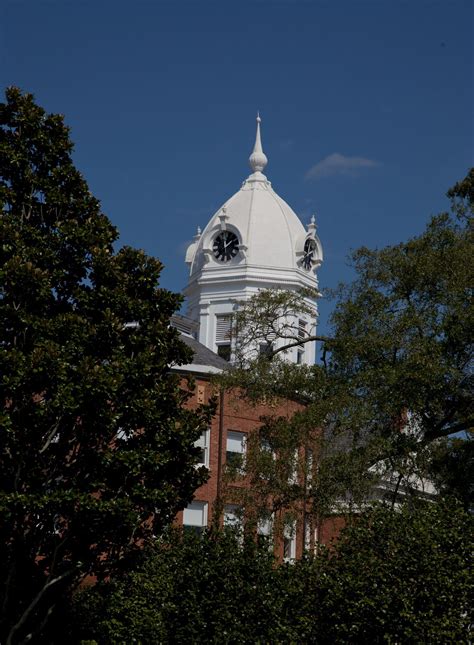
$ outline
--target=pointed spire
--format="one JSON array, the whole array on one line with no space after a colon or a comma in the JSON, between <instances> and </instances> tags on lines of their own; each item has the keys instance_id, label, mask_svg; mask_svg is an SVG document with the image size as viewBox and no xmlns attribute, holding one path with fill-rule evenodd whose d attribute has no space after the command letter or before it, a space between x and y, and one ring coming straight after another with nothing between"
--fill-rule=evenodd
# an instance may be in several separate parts
<instances>
[{"instance_id":1,"label":"pointed spire","mask_svg":"<svg viewBox=\"0 0 474 645\"><path fill-rule=\"evenodd\" d=\"M250 166L254 173L261 172L267 166L268 160L266 156L263 151L261 140L260 127L261 119L259 113L257 113L257 117L256 119L257 123L256 138L254 148L252 153L249 158L249 162Z\"/></svg>"},{"instance_id":2,"label":"pointed spire","mask_svg":"<svg viewBox=\"0 0 474 645\"><path fill-rule=\"evenodd\" d=\"M261 141L261 136L260 127L261 119L259 113L260 112L257 112L256 123L257 121L256 139L253 152L263 153L263 151Z\"/></svg>"}]
</instances>

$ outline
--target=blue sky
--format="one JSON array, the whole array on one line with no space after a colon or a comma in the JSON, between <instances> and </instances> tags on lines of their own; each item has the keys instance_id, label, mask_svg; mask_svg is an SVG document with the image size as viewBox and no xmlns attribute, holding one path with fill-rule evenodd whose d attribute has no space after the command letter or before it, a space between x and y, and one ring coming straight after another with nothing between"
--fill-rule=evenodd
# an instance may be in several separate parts
<instances>
[{"instance_id":1,"label":"blue sky","mask_svg":"<svg viewBox=\"0 0 474 645\"><path fill-rule=\"evenodd\" d=\"M145 249L165 264L161 285L179 292L188 279L183 254L198 225L203 227L217 208L234 192L249 173L247 160L254 141L256 109L262 113L263 146L269 160L266 172L276 191L287 201L306 224L314 211L326 258L319 275L322 289L352 277L345 257L358 246L378 247L399 242L422 231L430 215L447 209L446 189L465 175L473 157L473 3L469 0L343 0L325 1L285 0L164 2L157 1L3 0L0 27L0 85L17 85L33 94L48 111L64 113L72 131L76 162L121 235L121 243ZM323 332L331 305L322 300L320 306Z\"/></svg>"}]
</instances>

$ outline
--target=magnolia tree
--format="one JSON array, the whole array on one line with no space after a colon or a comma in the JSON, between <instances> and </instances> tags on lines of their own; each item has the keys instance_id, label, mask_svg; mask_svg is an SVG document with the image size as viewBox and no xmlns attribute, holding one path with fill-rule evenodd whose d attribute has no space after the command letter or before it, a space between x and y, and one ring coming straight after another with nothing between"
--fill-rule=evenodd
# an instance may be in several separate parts
<instances>
[{"instance_id":1,"label":"magnolia tree","mask_svg":"<svg viewBox=\"0 0 474 645\"><path fill-rule=\"evenodd\" d=\"M60 115L48 114L30 96L10 87L0 108L0 540L0 641L7 644L30 641L54 611L57 599L89 575L101 578L126 565L132 555L165 527L207 476L195 467L196 453L193 444L209 421L210 409L187 410L183 407L188 395L180 388L179 379L170 374L170 366L190 362L190 354L169 322L181 298L157 286L162 264L141 251L126 247L114 250L118 235L72 162L69 132Z\"/></svg>"}]
</instances>

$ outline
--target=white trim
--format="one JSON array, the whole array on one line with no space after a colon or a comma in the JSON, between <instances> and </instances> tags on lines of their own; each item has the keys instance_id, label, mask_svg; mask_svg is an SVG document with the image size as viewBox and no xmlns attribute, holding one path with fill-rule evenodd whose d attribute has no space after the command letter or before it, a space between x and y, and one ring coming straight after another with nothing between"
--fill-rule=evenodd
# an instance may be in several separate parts
<instances>
[{"instance_id":1,"label":"white trim","mask_svg":"<svg viewBox=\"0 0 474 645\"><path fill-rule=\"evenodd\" d=\"M184 365L172 367L171 370L174 371L183 371L200 373L219 374L223 372L223 369L207 365L189 364Z\"/></svg>"},{"instance_id":2,"label":"white trim","mask_svg":"<svg viewBox=\"0 0 474 645\"><path fill-rule=\"evenodd\" d=\"M227 454L230 453L238 455L241 455L241 462L238 471L243 475L245 471L247 433L241 431L229 429L226 434L226 464L227 462Z\"/></svg>"},{"instance_id":3,"label":"white trim","mask_svg":"<svg viewBox=\"0 0 474 645\"><path fill-rule=\"evenodd\" d=\"M292 521L291 525L286 525L283 532L283 558L284 562L291 562L295 560L296 556L296 521ZM289 555L285 557L285 542L287 539L289 542Z\"/></svg>"},{"instance_id":4,"label":"white trim","mask_svg":"<svg viewBox=\"0 0 474 645\"><path fill-rule=\"evenodd\" d=\"M194 444L195 447L200 448L204 451L204 461L200 461L195 464L197 468L198 467L204 466L209 469L210 457L210 427L203 431L199 439L196 440Z\"/></svg>"},{"instance_id":5,"label":"white trim","mask_svg":"<svg viewBox=\"0 0 474 645\"><path fill-rule=\"evenodd\" d=\"M257 534L271 539L273 536L274 517L274 513L259 518L257 525Z\"/></svg>"}]
</instances>

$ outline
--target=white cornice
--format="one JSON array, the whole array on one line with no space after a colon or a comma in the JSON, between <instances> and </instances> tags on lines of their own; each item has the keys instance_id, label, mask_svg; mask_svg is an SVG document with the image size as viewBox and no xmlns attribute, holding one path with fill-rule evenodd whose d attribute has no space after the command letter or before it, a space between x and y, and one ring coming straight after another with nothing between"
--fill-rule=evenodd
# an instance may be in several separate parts
<instances>
[{"instance_id":1,"label":"white cornice","mask_svg":"<svg viewBox=\"0 0 474 645\"><path fill-rule=\"evenodd\" d=\"M207 365L191 364L183 365L171 368L172 371L180 372L184 371L185 372L190 372L202 374L218 374L222 373L222 369Z\"/></svg>"},{"instance_id":2,"label":"white cornice","mask_svg":"<svg viewBox=\"0 0 474 645\"><path fill-rule=\"evenodd\" d=\"M307 272L300 269L288 269L284 268L276 269L273 267L253 265L242 266L210 267L203 270L191 279L184 291L186 293L200 286L222 283L228 284L242 282L266 282L274 285L283 284L299 287L303 286L315 289L318 289L318 281L316 276L312 273Z\"/></svg>"}]
</instances>

